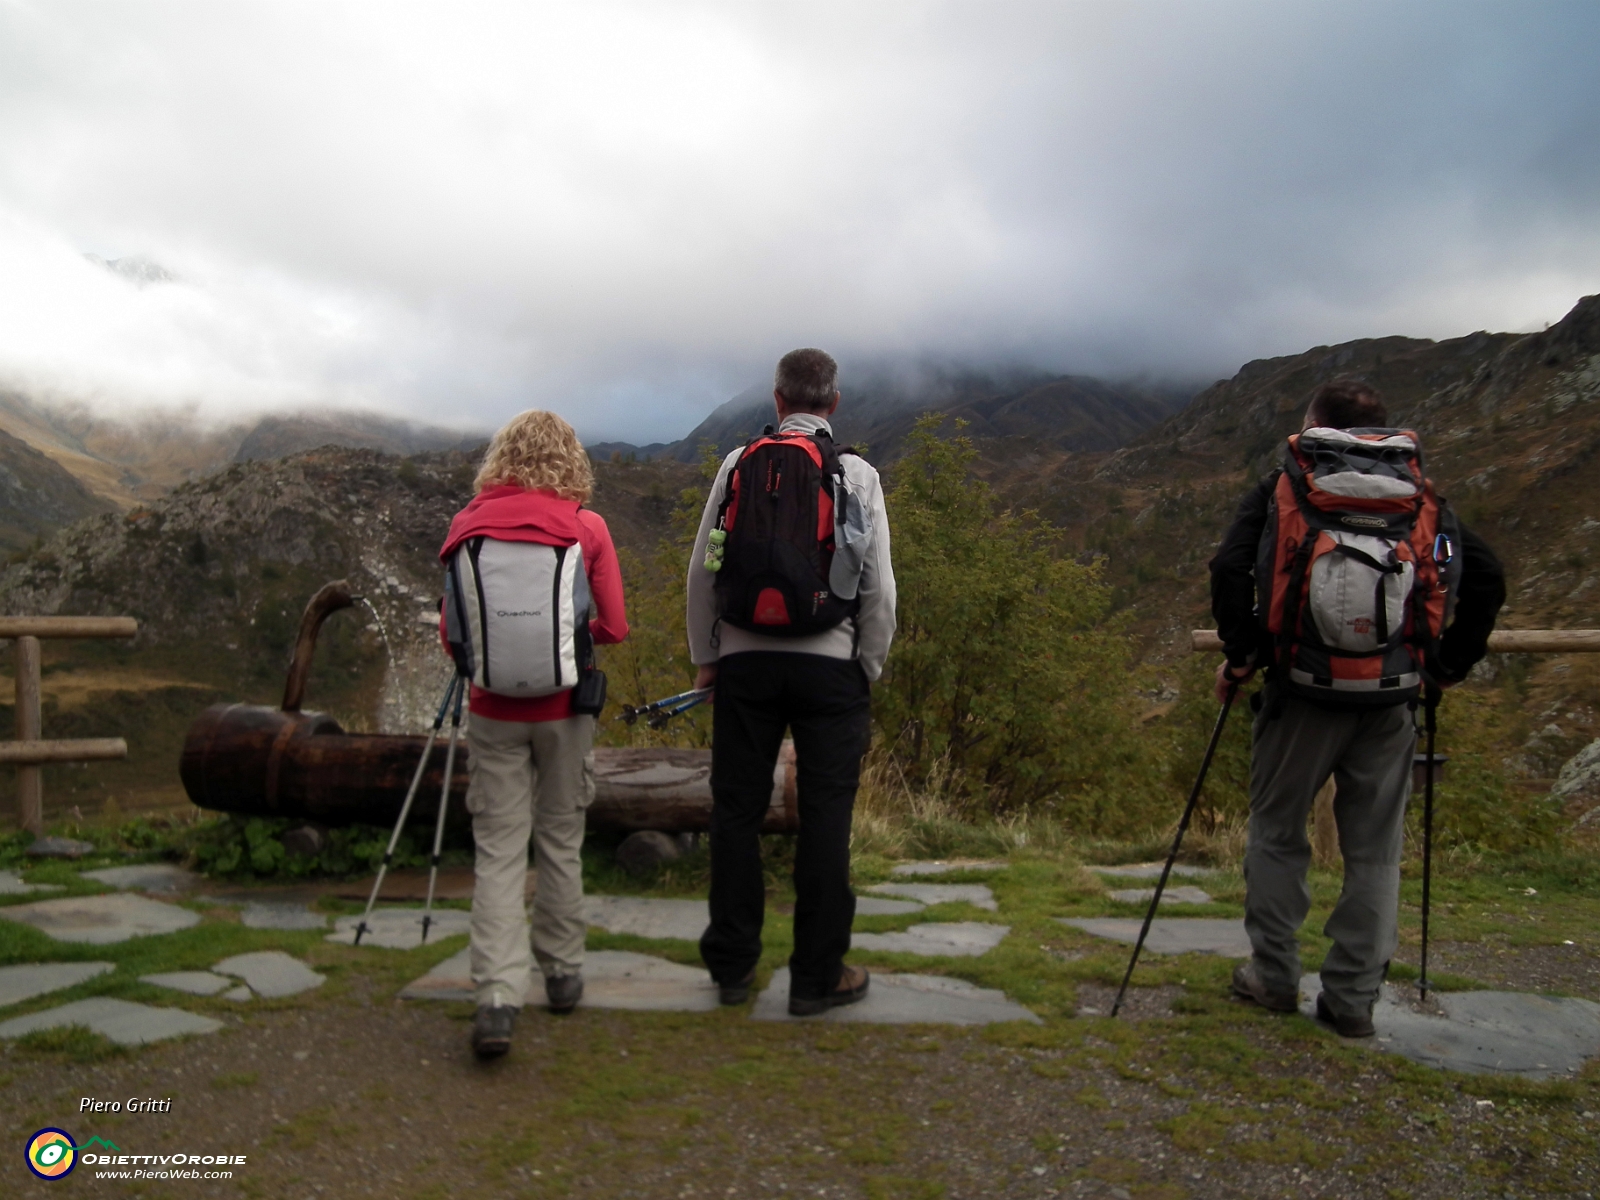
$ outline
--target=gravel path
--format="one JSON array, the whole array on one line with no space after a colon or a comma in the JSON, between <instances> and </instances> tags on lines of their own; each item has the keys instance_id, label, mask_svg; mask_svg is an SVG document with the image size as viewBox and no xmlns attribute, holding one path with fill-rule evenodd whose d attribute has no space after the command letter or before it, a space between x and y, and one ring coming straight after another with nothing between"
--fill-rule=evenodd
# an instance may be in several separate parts
<instances>
[{"instance_id":1,"label":"gravel path","mask_svg":"<svg viewBox=\"0 0 1600 1200\"><path fill-rule=\"evenodd\" d=\"M1596 1188L1598 1115L1506 1097L1487 1102L1407 1063L1340 1047L1297 1018L1280 1020L1205 998L1176 1001L1210 1013L1197 1018L962 1029L764 1025L733 1011L698 1015L582 1011L565 1019L529 1012L510 1058L484 1068L467 1053L467 1006L398 1003L356 978L347 987L238 1015L221 1034L79 1065L12 1046L0 1050L0 1113L14 1143L45 1124L114 1141L127 1153L247 1153L232 1182L95 1183L91 1166L76 1168L91 1194L317 1197L580 1196L681 1197L818 1196L897 1200L1072 1196L1154 1200L1281 1196L1449 1198L1588 1194ZM170 1113L79 1116L80 1097L173 1097ZM0 1157L0 1195L57 1196L13 1152ZM1153 1015L1174 1002L1165 989L1134 1004Z\"/></svg>"}]
</instances>

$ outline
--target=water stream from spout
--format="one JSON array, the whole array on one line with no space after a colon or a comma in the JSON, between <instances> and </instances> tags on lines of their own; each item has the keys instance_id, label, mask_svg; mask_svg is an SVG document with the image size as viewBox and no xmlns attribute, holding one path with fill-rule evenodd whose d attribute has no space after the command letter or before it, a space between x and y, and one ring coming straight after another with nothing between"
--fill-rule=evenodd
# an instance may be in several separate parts
<instances>
[{"instance_id":1,"label":"water stream from spout","mask_svg":"<svg viewBox=\"0 0 1600 1200\"><path fill-rule=\"evenodd\" d=\"M364 605L373 617L378 631L385 647L389 665L390 678L395 679L398 675L398 669L393 648L384 623L378 609L365 596L358 598L360 604Z\"/></svg>"}]
</instances>

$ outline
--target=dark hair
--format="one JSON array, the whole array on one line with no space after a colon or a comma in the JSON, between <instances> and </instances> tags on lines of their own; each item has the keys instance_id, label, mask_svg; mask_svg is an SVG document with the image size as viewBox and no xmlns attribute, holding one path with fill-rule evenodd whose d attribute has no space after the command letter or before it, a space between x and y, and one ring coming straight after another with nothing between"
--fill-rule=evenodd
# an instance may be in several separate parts
<instances>
[{"instance_id":1,"label":"dark hair","mask_svg":"<svg viewBox=\"0 0 1600 1200\"><path fill-rule=\"evenodd\" d=\"M812 412L823 412L832 405L837 391L837 362L821 349L803 348L789 352L780 359L775 374L775 389L790 409Z\"/></svg>"},{"instance_id":2,"label":"dark hair","mask_svg":"<svg viewBox=\"0 0 1600 1200\"><path fill-rule=\"evenodd\" d=\"M1313 391L1307 409L1308 425L1337 429L1388 426L1387 408L1376 389L1359 379L1344 377L1321 385Z\"/></svg>"}]
</instances>

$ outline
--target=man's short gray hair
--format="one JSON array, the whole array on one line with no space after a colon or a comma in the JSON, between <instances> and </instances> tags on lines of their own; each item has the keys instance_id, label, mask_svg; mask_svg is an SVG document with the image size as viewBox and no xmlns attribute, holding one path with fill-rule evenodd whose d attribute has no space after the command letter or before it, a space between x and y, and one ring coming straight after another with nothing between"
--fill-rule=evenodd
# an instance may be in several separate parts
<instances>
[{"instance_id":1,"label":"man's short gray hair","mask_svg":"<svg viewBox=\"0 0 1600 1200\"><path fill-rule=\"evenodd\" d=\"M790 409L811 412L825 411L832 405L837 391L837 362L821 349L803 348L789 352L780 359L776 370L774 387Z\"/></svg>"}]
</instances>

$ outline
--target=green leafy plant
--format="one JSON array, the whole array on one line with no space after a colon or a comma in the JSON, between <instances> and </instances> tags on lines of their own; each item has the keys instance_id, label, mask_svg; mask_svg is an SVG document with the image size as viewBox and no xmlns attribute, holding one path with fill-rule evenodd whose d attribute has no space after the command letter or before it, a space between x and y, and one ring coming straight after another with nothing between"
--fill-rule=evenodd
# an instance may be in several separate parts
<instances>
[{"instance_id":1,"label":"green leafy plant","mask_svg":"<svg viewBox=\"0 0 1600 1200\"><path fill-rule=\"evenodd\" d=\"M887 500L899 597L899 627L875 705L884 746L910 790L947 789L976 809L999 812L1042 803L1082 822L1102 821L1110 814L1107 786L1139 761L1126 702L1129 642L1109 615L1110 597L1099 561L1081 562L1065 555L1053 532L1030 513L1009 510L969 468L977 453L967 437L939 438L940 416L923 417L908 439L908 454L895 466Z\"/></svg>"}]
</instances>

